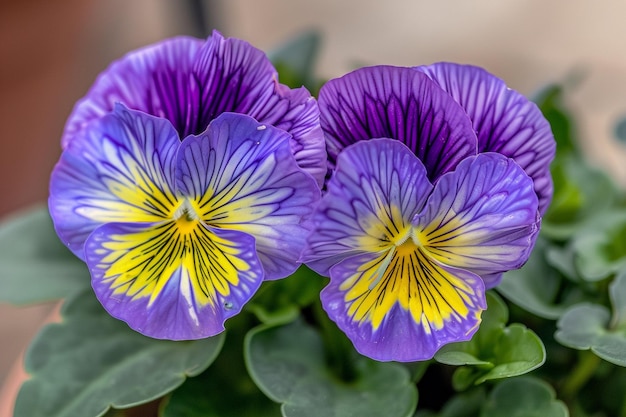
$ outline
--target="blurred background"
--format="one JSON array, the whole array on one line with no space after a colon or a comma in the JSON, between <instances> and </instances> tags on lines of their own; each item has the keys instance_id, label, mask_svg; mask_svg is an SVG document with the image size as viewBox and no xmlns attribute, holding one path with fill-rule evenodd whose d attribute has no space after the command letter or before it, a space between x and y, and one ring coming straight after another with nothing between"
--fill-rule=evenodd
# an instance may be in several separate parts
<instances>
[{"instance_id":1,"label":"blurred background","mask_svg":"<svg viewBox=\"0 0 626 417\"><path fill-rule=\"evenodd\" d=\"M614 140L615 125L626 113L626 1L554 0L467 1L455 0L267 0L263 1L243 0L0 0L0 216L5 217L15 210L46 201L48 176L60 153L59 142L64 123L75 101L84 95L96 76L112 61L128 51L173 35L184 34L203 37L215 27L226 36L241 38L266 51L307 30L319 30L323 41L316 72L320 77L333 78L359 66L378 64L411 66L441 61L452 61L480 65L504 79L510 87L529 95L550 82L568 82L566 97L569 106L577 116L579 134L592 161L609 169L619 183L626 184L626 147ZM51 306L17 308L0 304L0 383L14 360L35 333L39 322L48 314Z\"/></svg>"}]
</instances>

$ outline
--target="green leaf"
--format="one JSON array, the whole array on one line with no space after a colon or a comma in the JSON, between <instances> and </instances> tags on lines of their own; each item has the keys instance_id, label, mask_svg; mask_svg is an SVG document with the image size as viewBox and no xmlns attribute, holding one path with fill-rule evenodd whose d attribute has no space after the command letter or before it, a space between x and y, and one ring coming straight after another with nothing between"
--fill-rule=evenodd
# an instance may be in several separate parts
<instances>
[{"instance_id":1,"label":"green leaf","mask_svg":"<svg viewBox=\"0 0 626 417\"><path fill-rule=\"evenodd\" d=\"M244 308L255 314L260 321L266 324L283 324L290 323L298 317L302 308L310 305L319 299L320 292L327 280L304 265L302 265L299 269L286 279L265 282L251 301Z\"/></svg>"},{"instance_id":2,"label":"green leaf","mask_svg":"<svg viewBox=\"0 0 626 417\"><path fill-rule=\"evenodd\" d=\"M595 218L593 222L582 228L574 235L572 245L574 253L574 263L581 276L588 281L597 281L607 278L621 268L626 265L626 212L609 212L600 217Z\"/></svg>"},{"instance_id":3,"label":"green leaf","mask_svg":"<svg viewBox=\"0 0 626 417\"><path fill-rule=\"evenodd\" d=\"M284 417L341 417L345 416L374 417L412 416L417 403L417 390L410 380L408 371L401 365L394 363L379 363L360 356L354 360L356 375L355 379L349 382L339 380L325 362L324 347L318 333L300 320L288 325L271 327L264 325L252 330L246 338L245 351L247 367L253 380L266 395L275 401L282 403L281 409Z\"/></svg>"},{"instance_id":4,"label":"green leaf","mask_svg":"<svg viewBox=\"0 0 626 417\"><path fill-rule=\"evenodd\" d=\"M567 310L557 323L557 330L555 334L555 339L565 346L581 350L590 350L603 359L617 365L626 367L626 269L623 270L610 285L610 292L613 314L605 306L587 303L582 303L574 306Z\"/></svg>"},{"instance_id":5,"label":"green leaf","mask_svg":"<svg viewBox=\"0 0 626 417\"><path fill-rule=\"evenodd\" d=\"M569 413L564 403L556 399L555 391L550 385L539 379L528 377L523 377L503 381L496 385L489 397L482 410L481 417L568 417Z\"/></svg>"},{"instance_id":6,"label":"green leaf","mask_svg":"<svg viewBox=\"0 0 626 417\"><path fill-rule=\"evenodd\" d=\"M551 248L547 241L540 237L527 263L520 269L507 272L496 290L509 300L520 307L540 317L548 319L556 319L561 316L566 309L582 299L582 294L578 286L572 285L562 277L560 273L549 264L547 257L550 253ZM557 254L552 253L553 257Z\"/></svg>"},{"instance_id":7,"label":"green leaf","mask_svg":"<svg viewBox=\"0 0 626 417\"><path fill-rule=\"evenodd\" d=\"M220 354L213 364L199 376L187 379L184 384L175 390L162 406L160 417L240 417L244 416L281 417L280 406L265 396L257 387L249 376L244 364L243 345L244 337L251 324L247 315L241 314L228 320L225 344Z\"/></svg>"},{"instance_id":8,"label":"green leaf","mask_svg":"<svg viewBox=\"0 0 626 417\"><path fill-rule=\"evenodd\" d=\"M568 154L556 158L551 167L554 184L554 195L550 206L543 219L542 226L542 232L545 236L555 239L566 239L572 236L583 225L595 216L600 216L615 203L618 195L617 189L612 181L605 172L591 167L581 159Z\"/></svg>"},{"instance_id":9,"label":"green leaf","mask_svg":"<svg viewBox=\"0 0 626 417\"><path fill-rule=\"evenodd\" d=\"M39 207L4 220L0 225L0 302L7 302L19 305L55 300L66 297L79 290L90 288L91 282L87 267L60 242L54 230L47 208Z\"/></svg>"},{"instance_id":10,"label":"green leaf","mask_svg":"<svg viewBox=\"0 0 626 417\"><path fill-rule=\"evenodd\" d=\"M274 65L280 75L280 82L293 88L297 88L305 85L311 92L315 94L317 89L317 84L314 77L315 64L317 59L321 41L321 37L317 31L308 31L291 39L268 53L268 57Z\"/></svg>"},{"instance_id":11,"label":"green leaf","mask_svg":"<svg viewBox=\"0 0 626 417\"><path fill-rule=\"evenodd\" d=\"M92 291L86 291L68 300L61 311L62 322L46 326L37 336L26 353L25 368L32 377L23 384L16 401L15 417L89 417L102 416L110 407L126 408L148 402L164 395L183 383L187 376L194 376L206 369L219 353L223 342L223 336L195 341L177 342L151 339L134 332L124 323L108 315L96 299Z\"/></svg>"},{"instance_id":12,"label":"green leaf","mask_svg":"<svg viewBox=\"0 0 626 417\"><path fill-rule=\"evenodd\" d=\"M508 318L508 314L505 304L492 292L487 293L488 308L483 314L483 322L474 336L470 341L449 344L443 347L436 353L435 358L438 362L450 365L460 366L453 376L453 385L460 390L465 389L471 384L480 384L488 380L504 378L520 375L531 371L542 365L545 360L545 349L541 340L533 331L520 324L515 323L505 327Z\"/></svg>"},{"instance_id":13,"label":"green leaf","mask_svg":"<svg viewBox=\"0 0 626 417\"><path fill-rule=\"evenodd\" d=\"M575 128L573 124L574 118L563 102L563 86L553 84L548 86L542 90L535 96L533 100L538 106L550 124L557 144L557 151L559 154L572 153L578 153L577 141L575 137Z\"/></svg>"}]
</instances>

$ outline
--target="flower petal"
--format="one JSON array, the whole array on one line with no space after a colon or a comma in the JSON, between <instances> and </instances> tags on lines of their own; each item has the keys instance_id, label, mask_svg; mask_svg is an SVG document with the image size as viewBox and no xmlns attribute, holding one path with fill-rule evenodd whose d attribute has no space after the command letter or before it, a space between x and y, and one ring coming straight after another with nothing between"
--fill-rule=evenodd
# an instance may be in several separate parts
<instances>
[{"instance_id":1,"label":"flower petal","mask_svg":"<svg viewBox=\"0 0 626 417\"><path fill-rule=\"evenodd\" d=\"M118 102L132 109L139 110L155 116L167 118L179 132L184 132L189 119L193 118L198 104L193 100L190 75L195 56L203 43L201 40L188 37L176 37L129 53L122 58L112 63L105 71L100 74L86 96L77 103L66 124L61 146L66 147L83 127L92 120L99 118L111 111Z\"/></svg>"},{"instance_id":2,"label":"flower petal","mask_svg":"<svg viewBox=\"0 0 626 417\"><path fill-rule=\"evenodd\" d=\"M278 74L265 54L244 41L232 38L225 39L215 30L199 53L193 69L194 78L198 84L197 88L200 104L199 125L187 132L197 134L204 131L209 122L224 112L235 112L249 115L262 123L280 128L292 135L291 144L293 152L299 165L315 178L321 186L326 174L326 158L325 145L319 121L319 112L316 101L304 87L294 90L278 83Z\"/></svg>"},{"instance_id":3,"label":"flower petal","mask_svg":"<svg viewBox=\"0 0 626 417\"><path fill-rule=\"evenodd\" d=\"M360 140L375 138L393 138L405 143L425 165L430 180L434 181L442 174L454 169L461 160L477 153L477 140L469 119L461 107L425 75L409 68L380 66L360 69L325 84L320 91L319 100L322 128L326 135L330 164L334 164L339 153L346 147Z\"/></svg>"},{"instance_id":4,"label":"flower petal","mask_svg":"<svg viewBox=\"0 0 626 417\"><path fill-rule=\"evenodd\" d=\"M549 166L555 154L556 144L549 124L537 106L521 94L507 87L503 80L478 67L448 63L438 63L432 65L415 68L427 75L454 98L467 112L477 133L479 152L497 152L514 159L534 181L534 187L539 199L539 211L544 214L552 198L552 183Z\"/></svg>"},{"instance_id":5,"label":"flower petal","mask_svg":"<svg viewBox=\"0 0 626 417\"><path fill-rule=\"evenodd\" d=\"M213 227L232 229L249 234L255 238L257 251L267 275L266 279L284 278L295 270L309 230L304 221L311 215L320 197L320 191L314 179L298 167L289 147L289 135L282 130L259 123L250 117L241 114L227 113L220 116L211 123L204 135L187 137L182 143L178 158L178 190L193 199L198 214L205 223Z\"/></svg>"},{"instance_id":6,"label":"flower petal","mask_svg":"<svg viewBox=\"0 0 626 417\"><path fill-rule=\"evenodd\" d=\"M518 268L526 262L534 244L539 228L540 220L537 209L537 198L533 190L533 182L513 160L496 153L484 153L461 162L455 171L442 176L436 185L424 211L415 218L416 229L415 234L430 255L443 264L468 270L482 276L499 273Z\"/></svg>"},{"instance_id":7,"label":"flower petal","mask_svg":"<svg viewBox=\"0 0 626 417\"><path fill-rule=\"evenodd\" d=\"M413 245L409 251L401 247L379 254L358 255L345 260L330 269L331 282L321 293L322 303L329 316L350 339L361 354L380 361L414 361L431 359L440 346L448 343L469 340L478 327L481 313L486 307L483 282L479 277L469 272L443 266L433 261L419 248Z\"/></svg>"},{"instance_id":8,"label":"flower petal","mask_svg":"<svg viewBox=\"0 0 626 417\"><path fill-rule=\"evenodd\" d=\"M303 258L307 265L322 274L326 275L330 267L345 258L362 252L378 252L406 236L410 229L412 217L421 209L433 187L426 177L426 170L423 165L404 144L396 140L388 139L374 139L356 143L346 148L339 156L335 173L328 183L328 188L314 216L315 231L311 234Z\"/></svg>"},{"instance_id":9,"label":"flower petal","mask_svg":"<svg viewBox=\"0 0 626 417\"><path fill-rule=\"evenodd\" d=\"M50 186L49 209L57 231L61 239L78 257L83 258L83 245L89 234L101 224L109 222L156 222L171 215L176 207L174 175L176 152L180 144L177 133L168 121L130 110L119 104L113 112L89 124L66 148L52 173Z\"/></svg>"},{"instance_id":10,"label":"flower petal","mask_svg":"<svg viewBox=\"0 0 626 417\"><path fill-rule=\"evenodd\" d=\"M155 338L178 340L198 339L215 335L224 330L224 321L238 313L259 287L263 278L263 272L255 251L253 238L241 232L207 228L199 222L181 226L178 222L170 221L153 224L128 224L110 223L99 228L89 237L85 246L86 259L92 276L92 285L99 300L111 315L128 323L131 328L145 335Z\"/></svg>"}]
</instances>

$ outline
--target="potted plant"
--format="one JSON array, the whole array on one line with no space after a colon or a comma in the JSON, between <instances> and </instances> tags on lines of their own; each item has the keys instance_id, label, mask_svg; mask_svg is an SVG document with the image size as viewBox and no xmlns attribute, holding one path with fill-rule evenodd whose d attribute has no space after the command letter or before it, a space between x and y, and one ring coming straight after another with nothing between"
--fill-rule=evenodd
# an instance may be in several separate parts
<instances>
[{"instance_id":1,"label":"potted plant","mask_svg":"<svg viewBox=\"0 0 626 417\"><path fill-rule=\"evenodd\" d=\"M322 84L310 73L318 37L304 36L271 55L272 61L249 43L214 33L206 40L178 37L130 53L105 70L70 115L62 140L62 154L51 176L49 204L6 220L0 230L1 301L20 303L64 299L54 322L44 327L26 352L19 393L11 398L15 416L352 416L626 416L626 315L626 198L605 173L589 165L574 138L575 126L563 103L563 87L550 85L530 101L482 68L446 63L411 68L368 66Z\"/></svg>"}]
</instances>

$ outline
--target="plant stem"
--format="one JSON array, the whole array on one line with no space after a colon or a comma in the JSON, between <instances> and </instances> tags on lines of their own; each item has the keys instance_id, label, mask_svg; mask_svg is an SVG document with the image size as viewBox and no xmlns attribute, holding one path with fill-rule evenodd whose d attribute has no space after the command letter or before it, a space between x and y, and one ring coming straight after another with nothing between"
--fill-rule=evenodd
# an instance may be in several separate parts
<instances>
[{"instance_id":1,"label":"plant stem","mask_svg":"<svg viewBox=\"0 0 626 417\"><path fill-rule=\"evenodd\" d=\"M582 387L584 386L593 375L601 361L599 357L590 351L585 351L580 353L580 359L573 371L565 381L562 387L562 393L565 398L570 399L574 398Z\"/></svg>"}]
</instances>

